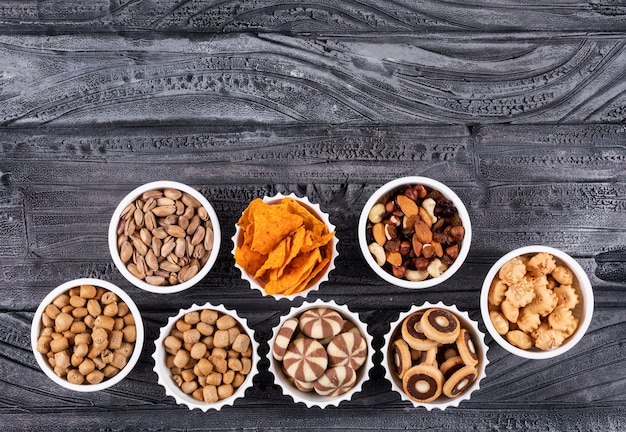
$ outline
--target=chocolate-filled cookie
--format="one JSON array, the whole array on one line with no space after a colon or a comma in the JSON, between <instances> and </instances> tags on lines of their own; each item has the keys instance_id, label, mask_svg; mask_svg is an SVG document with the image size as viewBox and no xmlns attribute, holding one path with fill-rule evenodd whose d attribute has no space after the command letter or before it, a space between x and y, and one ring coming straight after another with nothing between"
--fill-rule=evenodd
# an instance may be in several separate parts
<instances>
[{"instance_id":1,"label":"chocolate-filled cookie","mask_svg":"<svg viewBox=\"0 0 626 432\"><path fill-rule=\"evenodd\" d=\"M403 389L406 395L414 401L422 403L427 403L433 401L439 397L442 392L444 377L440 370L434 366L422 364L414 366L407 371L402 379Z\"/></svg>"},{"instance_id":2,"label":"chocolate-filled cookie","mask_svg":"<svg viewBox=\"0 0 626 432\"><path fill-rule=\"evenodd\" d=\"M454 342L457 338L461 329L459 319L452 313L444 309L432 308L424 312L420 321L422 331L427 338L442 344L446 344Z\"/></svg>"}]
</instances>

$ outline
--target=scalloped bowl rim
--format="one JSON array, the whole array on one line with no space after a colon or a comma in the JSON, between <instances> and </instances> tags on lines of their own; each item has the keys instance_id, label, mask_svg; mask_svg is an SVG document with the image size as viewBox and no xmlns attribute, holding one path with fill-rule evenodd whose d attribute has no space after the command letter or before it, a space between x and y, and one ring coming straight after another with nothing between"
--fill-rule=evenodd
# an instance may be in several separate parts
<instances>
[{"instance_id":1,"label":"scalloped bowl rim","mask_svg":"<svg viewBox=\"0 0 626 432\"><path fill-rule=\"evenodd\" d=\"M332 255L325 271L316 277L316 282L308 288L300 292L289 295L275 294L270 294L266 293L263 287L237 263L235 261L234 266L240 271L242 279L248 282L250 287L258 291L265 297L272 297L276 300L286 299L290 301L299 297L306 298L310 292L319 290L321 284L329 280L329 276L332 270L336 269L335 261L338 256L337 245L339 241L336 235L332 239ZM329 232L337 231L335 225L330 222L329 215L321 210L320 205L312 202L306 196L300 197L293 193L286 195L279 193L273 196L264 196L262 199L265 203L283 200L283 198L291 198L303 204L315 213L317 217L328 226ZM235 226L235 232L231 239L233 243L233 248L231 251L233 258L238 245L241 232L240 226L236 223Z\"/></svg>"},{"instance_id":2,"label":"scalloped bowl rim","mask_svg":"<svg viewBox=\"0 0 626 432\"><path fill-rule=\"evenodd\" d=\"M472 320L466 311L461 311L454 305L447 305L440 301L435 304L426 302L419 306L414 305L407 311L400 314L397 320L391 323L389 331L384 336L384 344L382 349L383 359L382 364L385 370L385 377L391 384L393 390L400 394L402 400L408 401L415 407L423 407L430 411L435 408L442 410L442 411L449 407L458 407L461 402L470 399L472 393L476 391L480 388L480 383L486 376L486 369L489 362L487 354L489 348L485 341L485 334L481 332L476 321ZM437 400L429 403L420 403L409 398L398 384L393 372L389 364L390 360L388 354L392 337L398 327L406 317L419 310L424 310L430 308L438 308L445 309L455 314L462 324L463 328L471 330L474 342L478 345L481 366L478 376L471 386L459 396L455 398L450 398L442 394Z\"/></svg>"},{"instance_id":3,"label":"scalloped bowl rim","mask_svg":"<svg viewBox=\"0 0 626 432\"><path fill-rule=\"evenodd\" d=\"M198 409L205 412L211 409L219 411L225 406L232 406L236 400L245 397L245 393L247 389L253 386L253 378L258 374L258 364L260 357L258 353L260 344L255 340L255 332L248 324L247 320L239 315L235 310L226 308L223 304L214 305L209 302L202 305L194 304L188 308L180 309L176 315L169 317L167 322L164 326L160 328L159 336L155 341L155 350L152 356L154 363L153 371L157 374L158 382L165 390L166 395L173 397L178 404L185 405L191 410ZM232 316L243 329L250 338L253 354L252 367L241 386L237 388L233 395L213 403L207 403L201 402L182 392L172 380L170 371L165 365L165 361L166 353L163 347L163 342L166 337L170 335L171 331L177 320L181 318L188 312L199 311L205 309L214 310Z\"/></svg>"},{"instance_id":4,"label":"scalloped bowl rim","mask_svg":"<svg viewBox=\"0 0 626 432\"><path fill-rule=\"evenodd\" d=\"M323 409L328 406L337 406L342 402L351 400L355 394L360 392L364 383L369 379L369 373L374 366L372 358L375 352L373 345L373 339L367 330L367 324L360 319L359 314L353 312L345 305L341 305L332 300L328 301L318 299L313 302L303 302L302 305L291 307L288 313L282 316L278 325L273 328L272 332L272 336L269 342L269 351L267 355L269 362L269 370L274 377L274 381L278 384L283 394L292 398L295 403L303 403L309 408L316 406ZM302 313L305 311L318 307L326 307L334 310L340 313L344 318L353 322L358 328L366 342L368 347L368 355L365 363L363 364L358 372L357 381L351 390L343 394L333 398L318 395L313 392L301 392L288 382L282 370L277 369L278 361L272 356L272 348L280 329L286 320Z\"/></svg>"}]
</instances>

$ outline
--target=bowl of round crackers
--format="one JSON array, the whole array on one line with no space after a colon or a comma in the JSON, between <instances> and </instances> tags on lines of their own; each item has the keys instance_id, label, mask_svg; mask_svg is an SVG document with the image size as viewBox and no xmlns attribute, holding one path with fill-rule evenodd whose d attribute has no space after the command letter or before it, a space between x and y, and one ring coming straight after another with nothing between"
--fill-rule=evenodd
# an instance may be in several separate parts
<instances>
[{"instance_id":1,"label":"bowl of round crackers","mask_svg":"<svg viewBox=\"0 0 626 432\"><path fill-rule=\"evenodd\" d=\"M306 197L298 197L294 194L285 195L279 194L271 197L258 198L249 203L236 224L236 231L232 238L234 245L232 252L235 259L235 267L241 271L242 278L248 281L251 287L258 290L265 296L271 296L278 300L284 298L293 299L299 296L306 297L309 293L318 289L322 283L328 280L329 274L335 267L334 262L337 256L337 239L335 235L335 227L330 221L328 215L321 210L319 204L314 204Z\"/></svg>"},{"instance_id":2,"label":"bowl of round crackers","mask_svg":"<svg viewBox=\"0 0 626 432\"><path fill-rule=\"evenodd\" d=\"M506 350L518 356L531 359L546 359L561 355L575 346L581 339L589 327L592 317L594 306L593 290L588 276L576 260L564 252L548 246L533 245L516 249L504 255L492 266L483 283L480 300L482 317L487 329L495 341Z\"/></svg>"}]
</instances>

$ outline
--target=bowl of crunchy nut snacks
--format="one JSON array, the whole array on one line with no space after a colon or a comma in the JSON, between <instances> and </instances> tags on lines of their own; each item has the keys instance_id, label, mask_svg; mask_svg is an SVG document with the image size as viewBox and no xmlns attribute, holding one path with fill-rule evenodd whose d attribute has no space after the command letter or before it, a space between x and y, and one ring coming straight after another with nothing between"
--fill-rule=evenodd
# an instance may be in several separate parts
<instances>
[{"instance_id":1,"label":"bowl of crunchy nut snacks","mask_svg":"<svg viewBox=\"0 0 626 432\"><path fill-rule=\"evenodd\" d=\"M257 374L258 352L259 345L254 338L254 331L248 326L246 318L239 317L235 311L227 309L222 305L214 305L207 303L200 306L194 304L189 308L180 310L178 314L169 318L167 324L161 328L159 337L155 342L155 351L152 356L155 363L154 370L157 374L159 384L163 386L167 395L173 397L178 404L185 405L190 409L199 409L206 412L210 409L219 410L225 406L233 405L236 400L244 397L246 390L253 386L253 377Z\"/></svg>"},{"instance_id":2,"label":"bowl of crunchy nut snacks","mask_svg":"<svg viewBox=\"0 0 626 432\"><path fill-rule=\"evenodd\" d=\"M52 290L42 301L35 313L31 329L31 340L34 355L40 367L47 376L62 387L79 392L92 392L109 388L123 379L132 370L139 358L144 340L144 330L140 313L132 299L120 288L106 281L89 278L84 278L66 282Z\"/></svg>"},{"instance_id":3,"label":"bowl of crunchy nut snacks","mask_svg":"<svg viewBox=\"0 0 626 432\"><path fill-rule=\"evenodd\" d=\"M397 179L387 183L374 192L364 206L358 223L358 235L360 248L367 263L385 281L398 286L417 289L431 287L447 280L461 267L469 251L472 233L469 215L462 201L450 188L435 180L425 177L411 176Z\"/></svg>"},{"instance_id":4,"label":"bowl of crunchy nut snacks","mask_svg":"<svg viewBox=\"0 0 626 432\"><path fill-rule=\"evenodd\" d=\"M220 227L216 213L206 198L196 189L181 183L169 181L156 181L138 187L125 196L114 211L109 225L108 240L111 256L117 268L128 281L141 289L156 293L175 293L189 288L199 282L210 270L217 259L221 238Z\"/></svg>"},{"instance_id":5,"label":"bowl of crunchy nut snacks","mask_svg":"<svg viewBox=\"0 0 626 432\"><path fill-rule=\"evenodd\" d=\"M482 317L487 329L495 341L506 350L521 357L532 359L543 359L555 357L573 348L581 339L590 325L594 307L594 299L592 287L588 277L577 261L567 254L557 249L544 246L527 246L512 251L500 258L489 271L484 281L480 300Z\"/></svg>"}]
</instances>

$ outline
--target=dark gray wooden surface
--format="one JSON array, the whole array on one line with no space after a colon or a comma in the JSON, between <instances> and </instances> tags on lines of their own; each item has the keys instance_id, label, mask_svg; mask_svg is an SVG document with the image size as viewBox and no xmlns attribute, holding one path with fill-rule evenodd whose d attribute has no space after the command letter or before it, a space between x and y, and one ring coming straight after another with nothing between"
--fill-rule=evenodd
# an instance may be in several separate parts
<instances>
[{"instance_id":1,"label":"dark gray wooden surface","mask_svg":"<svg viewBox=\"0 0 626 432\"><path fill-rule=\"evenodd\" d=\"M476 0L466 2L365 0L361 1L210 1L0 0L0 430L337 430L626 431L626 2L619 0L533 2ZM594 288L596 308L590 329L576 348L556 359L532 362L508 354L488 337L490 364L480 390L458 408L428 412L401 401L384 379L380 352L362 393L338 407L311 410L281 394L263 360L253 388L232 407L205 413L178 405L158 386L151 356L159 329L179 308L210 302L237 309L256 331L263 358L272 329L292 304L263 297L241 281L230 254L235 222L250 199L278 192L294 192L320 203L338 229L339 257L330 279L311 298L333 299L359 313L374 337L375 349L380 350L389 323L413 304L442 301L468 311L485 332L479 313L479 289L489 268L503 253L528 244L551 245L573 255L588 273ZM367 197L384 182L405 175L426 175L447 183L466 201L475 232L469 257L460 272L440 287L418 291L390 287L369 270L358 249L356 222ZM111 389L94 394L79 394L56 387L39 369L30 350L30 325L34 311L49 289L77 277L100 277L126 288L144 315L146 338L141 359L129 376ZM178 181L197 187L214 205L223 230L220 256L212 272L198 286L176 295L149 294L129 285L112 265L106 242L107 224L118 201L134 187L160 178Z\"/></svg>"}]
</instances>

